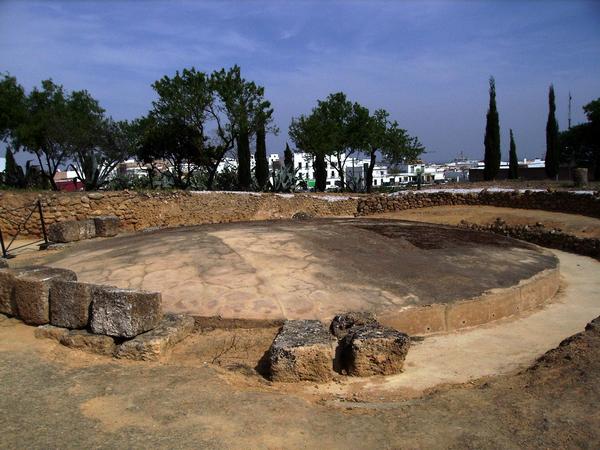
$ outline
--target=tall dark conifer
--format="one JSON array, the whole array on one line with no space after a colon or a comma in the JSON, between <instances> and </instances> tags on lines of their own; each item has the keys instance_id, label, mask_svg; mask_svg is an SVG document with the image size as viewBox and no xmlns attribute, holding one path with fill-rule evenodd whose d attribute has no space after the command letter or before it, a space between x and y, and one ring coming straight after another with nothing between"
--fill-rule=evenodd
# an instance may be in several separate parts
<instances>
[{"instance_id":1,"label":"tall dark conifer","mask_svg":"<svg viewBox=\"0 0 600 450\"><path fill-rule=\"evenodd\" d=\"M289 147L289 146L286 142L286 147L284 153L284 164L285 168L289 171L293 170L294 166L293 157L293 153Z\"/></svg>"},{"instance_id":2,"label":"tall dark conifer","mask_svg":"<svg viewBox=\"0 0 600 450\"><path fill-rule=\"evenodd\" d=\"M516 151L516 147L515 143L512 129L510 129L510 141L509 164L509 179L518 179L518 159Z\"/></svg>"},{"instance_id":3,"label":"tall dark conifer","mask_svg":"<svg viewBox=\"0 0 600 450\"><path fill-rule=\"evenodd\" d=\"M5 185L17 188L22 188L26 187L25 176L22 167L17 164L15 159L13 153L10 148L7 148L5 158L6 158L5 171Z\"/></svg>"},{"instance_id":4,"label":"tall dark conifer","mask_svg":"<svg viewBox=\"0 0 600 450\"><path fill-rule=\"evenodd\" d=\"M489 106L486 118L486 128L484 142L485 150L484 161L485 165L484 172L484 180L493 180L497 176L500 166L501 157L500 142L500 136L499 117L496 105L496 98L495 81L493 77L490 77L489 84Z\"/></svg>"},{"instance_id":5,"label":"tall dark conifer","mask_svg":"<svg viewBox=\"0 0 600 450\"><path fill-rule=\"evenodd\" d=\"M236 139L237 144L238 162L238 185L241 190L246 191L250 190L251 180L251 169L250 165L251 161L250 151L249 136L248 130L245 128L241 128Z\"/></svg>"},{"instance_id":6,"label":"tall dark conifer","mask_svg":"<svg viewBox=\"0 0 600 450\"><path fill-rule=\"evenodd\" d=\"M556 178L559 170L559 165L558 124L555 115L556 110L554 89L553 85L550 85L549 92L549 110L546 128L546 146L545 167L546 173L549 178Z\"/></svg>"},{"instance_id":7,"label":"tall dark conifer","mask_svg":"<svg viewBox=\"0 0 600 450\"><path fill-rule=\"evenodd\" d=\"M266 135L264 122L261 122L258 126L256 132L256 141L255 164L255 175L258 185L261 190L266 186L269 176L268 163L266 151Z\"/></svg>"}]
</instances>

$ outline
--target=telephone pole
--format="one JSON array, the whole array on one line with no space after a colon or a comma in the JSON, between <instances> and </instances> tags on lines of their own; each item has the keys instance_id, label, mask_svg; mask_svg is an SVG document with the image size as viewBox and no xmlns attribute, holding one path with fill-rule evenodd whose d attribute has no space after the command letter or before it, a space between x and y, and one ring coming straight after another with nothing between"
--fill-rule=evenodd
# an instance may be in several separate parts
<instances>
[{"instance_id":1,"label":"telephone pole","mask_svg":"<svg viewBox=\"0 0 600 450\"><path fill-rule=\"evenodd\" d=\"M569 91L569 95L568 112L568 129L571 129L571 111L572 97L570 92Z\"/></svg>"}]
</instances>

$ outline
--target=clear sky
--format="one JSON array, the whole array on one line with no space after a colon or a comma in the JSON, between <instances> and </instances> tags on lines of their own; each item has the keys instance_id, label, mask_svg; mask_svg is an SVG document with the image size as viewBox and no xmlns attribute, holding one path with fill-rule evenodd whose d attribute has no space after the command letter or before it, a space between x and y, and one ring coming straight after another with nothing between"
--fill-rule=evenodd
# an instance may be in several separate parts
<instances>
[{"instance_id":1,"label":"clear sky","mask_svg":"<svg viewBox=\"0 0 600 450\"><path fill-rule=\"evenodd\" d=\"M147 113L154 97L151 82L188 66L207 72L239 63L245 77L263 85L275 109L275 120L281 132L268 138L268 153L283 152L291 117L309 112L318 100L333 92L343 91L352 99L372 109L384 108L410 133L419 137L428 150L425 160L441 161L453 158L461 151L472 158L482 158L489 75L496 76L503 158L508 154L508 129L513 128L520 158L544 155L548 85L555 83L559 127L567 127L568 91L573 95L573 123L584 121L581 106L600 96L600 2L558 1L465 1L345 2L274 1L236 2L83 1L0 2L0 69L14 75L28 90L49 76L69 90L88 89L113 118L128 119Z\"/></svg>"}]
</instances>

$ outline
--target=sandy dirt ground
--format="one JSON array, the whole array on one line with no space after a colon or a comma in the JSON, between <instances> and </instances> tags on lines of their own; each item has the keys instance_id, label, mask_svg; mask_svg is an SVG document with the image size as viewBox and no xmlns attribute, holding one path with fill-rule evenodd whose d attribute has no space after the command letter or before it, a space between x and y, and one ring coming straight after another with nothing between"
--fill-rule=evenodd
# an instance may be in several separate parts
<instances>
[{"instance_id":1,"label":"sandy dirt ground","mask_svg":"<svg viewBox=\"0 0 600 450\"><path fill-rule=\"evenodd\" d=\"M0 319L0 411L1 448L349 448L597 448L600 443L600 417L597 406L600 399L600 325L588 330L535 362L537 357L571 333L581 330L599 309L600 263L585 257L559 254L566 285L558 298L542 310L514 321L502 321L480 328L427 339L414 345L404 375L351 382L339 379L329 385L300 384L274 384L257 375L252 366L277 330L214 330L191 336L162 363L123 362L67 349L51 341L34 339L32 328L12 319Z\"/></svg>"},{"instance_id":2,"label":"sandy dirt ground","mask_svg":"<svg viewBox=\"0 0 600 450\"><path fill-rule=\"evenodd\" d=\"M457 225L463 220L471 223L484 224L490 224L500 217L510 225L534 225L539 221L547 228L558 228L567 233L582 237L600 238L600 219L577 215L537 210L517 209L488 206L438 206L372 215L368 217L400 219L442 224Z\"/></svg>"}]
</instances>

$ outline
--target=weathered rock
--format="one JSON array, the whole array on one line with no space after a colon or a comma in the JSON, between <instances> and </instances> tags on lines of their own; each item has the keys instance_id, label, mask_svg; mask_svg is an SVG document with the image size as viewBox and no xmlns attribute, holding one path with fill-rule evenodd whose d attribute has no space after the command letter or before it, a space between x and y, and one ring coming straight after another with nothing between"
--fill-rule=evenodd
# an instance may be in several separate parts
<instances>
[{"instance_id":1,"label":"weathered rock","mask_svg":"<svg viewBox=\"0 0 600 450\"><path fill-rule=\"evenodd\" d=\"M36 325L41 325L49 322L49 291L53 281L60 280L74 281L78 278L72 270L47 267L37 267L21 271L13 280L14 294L14 307L16 307L16 315L26 323Z\"/></svg>"},{"instance_id":2,"label":"weathered rock","mask_svg":"<svg viewBox=\"0 0 600 450\"><path fill-rule=\"evenodd\" d=\"M100 193L90 193L89 195L88 193L88 198L94 200L99 200L103 198L104 198L104 194Z\"/></svg>"},{"instance_id":3,"label":"weathered rock","mask_svg":"<svg viewBox=\"0 0 600 450\"><path fill-rule=\"evenodd\" d=\"M293 214L292 217L293 220L308 220L314 217L313 216L313 215L303 211L300 211Z\"/></svg>"},{"instance_id":4,"label":"weathered rock","mask_svg":"<svg viewBox=\"0 0 600 450\"><path fill-rule=\"evenodd\" d=\"M378 323L373 313L371 312L347 312L347 313L336 315L333 319L330 325L330 332L339 339L343 338L353 327L368 325L375 325Z\"/></svg>"},{"instance_id":5,"label":"weathered rock","mask_svg":"<svg viewBox=\"0 0 600 450\"><path fill-rule=\"evenodd\" d=\"M132 339L124 342L117 348L115 355L118 358L123 358L137 360L157 360L179 342L189 335L194 330L194 318L190 316L181 314L166 314L157 327L150 331L139 335Z\"/></svg>"},{"instance_id":6,"label":"weathered rock","mask_svg":"<svg viewBox=\"0 0 600 450\"><path fill-rule=\"evenodd\" d=\"M89 320L89 314L94 290L99 287L93 284L70 281L54 281L49 291L50 313L50 323L55 326L73 329L84 328L88 326Z\"/></svg>"},{"instance_id":7,"label":"weathered rock","mask_svg":"<svg viewBox=\"0 0 600 450\"><path fill-rule=\"evenodd\" d=\"M80 240L80 227L78 221L62 221L51 224L48 228L48 239L53 242L64 243L76 241Z\"/></svg>"},{"instance_id":8,"label":"weathered rock","mask_svg":"<svg viewBox=\"0 0 600 450\"><path fill-rule=\"evenodd\" d=\"M90 239L96 237L96 232L95 221L92 219L85 220L78 220L79 230L79 240L83 240Z\"/></svg>"},{"instance_id":9,"label":"weathered rock","mask_svg":"<svg viewBox=\"0 0 600 450\"><path fill-rule=\"evenodd\" d=\"M44 338L53 339L59 342L61 338L69 332L69 330L64 328L58 327L51 325L48 324L39 326L34 330L34 334L36 338Z\"/></svg>"},{"instance_id":10,"label":"weathered rock","mask_svg":"<svg viewBox=\"0 0 600 450\"><path fill-rule=\"evenodd\" d=\"M92 305L90 325L94 333L118 337L132 338L156 327L162 318L161 299L161 294L129 289L123 289L102 286L94 290Z\"/></svg>"},{"instance_id":11,"label":"weathered rock","mask_svg":"<svg viewBox=\"0 0 600 450\"><path fill-rule=\"evenodd\" d=\"M348 375L355 376L388 375L402 372L404 361L410 345L410 338L405 334L391 328L380 326L367 325L353 328L340 342L339 366L343 368Z\"/></svg>"},{"instance_id":12,"label":"weathered rock","mask_svg":"<svg viewBox=\"0 0 600 450\"><path fill-rule=\"evenodd\" d=\"M114 340L111 336L93 334L85 330L70 330L59 338L59 342L63 345L71 348L78 349L93 353L104 355L113 355L116 349L116 345Z\"/></svg>"},{"instance_id":13,"label":"weathered rock","mask_svg":"<svg viewBox=\"0 0 600 450\"><path fill-rule=\"evenodd\" d=\"M96 236L101 237L110 237L118 235L119 225L119 218L115 216L102 216L94 218L96 234Z\"/></svg>"},{"instance_id":14,"label":"weathered rock","mask_svg":"<svg viewBox=\"0 0 600 450\"><path fill-rule=\"evenodd\" d=\"M42 270L44 266L38 266L36 267L28 267L16 269L0 269L0 313L9 315L16 316L18 312L16 307L14 291L14 283L17 278L27 273Z\"/></svg>"},{"instance_id":15,"label":"weathered rock","mask_svg":"<svg viewBox=\"0 0 600 450\"><path fill-rule=\"evenodd\" d=\"M7 260L1 257L0 258L0 268L8 268L9 266Z\"/></svg>"},{"instance_id":16,"label":"weathered rock","mask_svg":"<svg viewBox=\"0 0 600 450\"><path fill-rule=\"evenodd\" d=\"M335 343L333 338L320 321L316 320L294 320L286 321L272 344L268 354L268 360L270 376L275 381L291 382L305 380L309 381L322 382L330 380L334 374L332 370L335 351Z\"/></svg>"}]
</instances>

